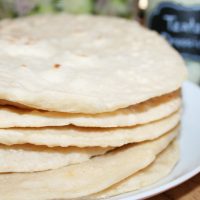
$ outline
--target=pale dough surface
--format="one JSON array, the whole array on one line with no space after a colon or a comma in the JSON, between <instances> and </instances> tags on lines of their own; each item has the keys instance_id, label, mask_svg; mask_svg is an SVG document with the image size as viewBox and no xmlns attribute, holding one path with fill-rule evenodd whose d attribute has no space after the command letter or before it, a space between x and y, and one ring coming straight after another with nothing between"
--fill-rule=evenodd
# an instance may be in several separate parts
<instances>
[{"instance_id":1,"label":"pale dough surface","mask_svg":"<svg viewBox=\"0 0 200 200\"><path fill-rule=\"evenodd\" d=\"M116 147L124 145L129 143L140 142L147 140L152 140L164 134L172 129L179 123L180 119L180 111L177 112L166 118L157 121L142 125L130 127L112 128L87 128L71 126L59 127L28 128L18 128L0 129L0 143L8 145L19 144L23 144L28 143L38 145L45 145L50 147L57 146L66 147L70 146L85 147L91 147L95 146L106 147L111 146Z\"/></svg>"},{"instance_id":2,"label":"pale dough surface","mask_svg":"<svg viewBox=\"0 0 200 200\"><path fill-rule=\"evenodd\" d=\"M22 145L11 145L13 146L0 145L0 173L15 172L27 172L42 171L46 170L59 168L65 166L86 161L90 159L90 158L94 156L101 155L112 149L111 147L103 148L98 147L82 148L73 147L63 148L59 147L49 148L45 146L41 146L26 144Z\"/></svg>"},{"instance_id":3,"label":"pale dough surface","mask_svg":"<svg viewBox=\"0 0 200 200\"><path fill-rule=\"evenodd\" d=\"M177 135L178 131L176 128L169 133L155 140L142 143L135 145L130 145L120 148L105 155L97 157L83 163L44 172L26 173L0 174L0 200L28 200L61 199L70 199L85 196L99 192L125 179L126 178L151 164L155 160L157 155L164 150Z\"/></svg>"},{"instance_id":4,"label":"pale dough surface","mask_svg":"<svg viewBox=\"0 0 200 200\"><path fill-rule=\"evenodd\" d=\"M143 124L163 118L171 114L180 108L181 102L180 92L179 90L172 93L159 97L153 98L149 100L139 104L131 106L111 112L95 114L78 114L68 113L52 112L36 110L21 109L13 106L0 106L0 128L21 127L33 127L56 126L62 126L70 124L83 127L116 127L131 126L141 124Z\"/></svg>"},{"instance_id":5,"label":"pale dough surface","mask_svg":"<svg viewBox=\"0 0 200 200\"><path fill-rule=\"evenodd\" d=\"M165 150L159 154L155 161L153 163L142 170L138 172L127 178L121 182L111 187L106 190L99 193L86 198L84 199L90 200L99 199L117 195L124 193L141 189L154 183L158 181L168 175L172 170L178 161L179 159L179 148L177 142L178 141L175 141Z\"/></svg>"},{"instance_id":6,"label":"pale dough surface","mask_svg":"<svg viewBox=\"0 0 200 200\"><path fill-rule=\"evenodd\" d=\"M186 76L186 69L183 61L180 55L160 36L155 32L145 29L135 22L123 19L109 17L81 16L64 15L34 16L12 20L4 20L0 22L0 99L4 99L40 109L52 111L79 113L96 113L109 112L145 101L151 98L163 95L179 89Z\"/></svg>"}]
</instances>

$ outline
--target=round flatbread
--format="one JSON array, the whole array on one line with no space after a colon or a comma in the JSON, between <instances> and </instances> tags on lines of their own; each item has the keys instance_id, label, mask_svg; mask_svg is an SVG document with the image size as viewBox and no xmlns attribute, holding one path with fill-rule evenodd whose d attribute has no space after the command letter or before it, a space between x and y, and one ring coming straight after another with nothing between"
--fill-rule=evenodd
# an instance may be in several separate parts
<instances>
[{"instance_id":1,"label":"round flatbread","mask_svg":"<svg viewBox=\"0 0 200 200\"><path fill-rule=\"evenodd\" d=\"M120 109L116 111L110 113L90 114L76 114L68 113L52 112L36 110L26 110L18 108L11 106L0 106L0 128L21 127L34 127L57 126L62 126L71 124L73 125L85 127L116 127L133 126L139 124L143 124L163 118L171 114L180 108L181 104L180 91L177 91L172 93L159 97L154 98L139 104L131 106L127 108Z\"/></svg>"},{"instance_id":2,"label":"round flatbread","mask_svg":"<svg viewBox=\"0 0 200 200\"><path fill-rule=\"evenodd\" d=\"M138 144L139 145L130 145L120 148L105 155L97 157L85 162L54 170L50 170L45 172L4 174L0 175L0 200L20 200L51 199L71 199L89 195L95 193L99 192L121 181L151 164L155 160L157 155L164 150L177 135L177 129L174 129L173 131L156 140Z\"/></svg>"},{"instance_id":3,"label":"round flatbread","mask_svg":"<svg viewBox=\"0 0 200 200\"><path fill-rule=\"evenodd\" d=\"M52 111L79 113L96 113L109 112L145 101L151 98L169 93L178 89L186 77L186 69L183 61L180 55L160 36L154 32L141 27L138 23L123 19L102 17L86 16L72 16L63 14L63 15L34 16L12 20L4 20L0 22L0 98L11 101L23 104L32 107Z\"/></svg>"},{"instance_id":4,"label":"round flatbread","mask_svg":"<svg viewBox=\"0 0 200 200\"><path fill-rule=\"evenodd\" d=\"M11 145L13 146L0 145L0 173L15 172L28 172L41 171L58 168L66 166L77 163L80 163L90 159L91 157L103 154L114 148L102 148L98 147L84 148L71 147L65 148L59 147L49 148L45 146L38 146L26 144L24 145Z\"/></svg>"},{"instance_id":5,"label":"round flatbread","mask_svg":"<svg viewBox=\"0 0 200 200\"><path fill-rule=\"evenodd\" d=\"M0 143L8 145L29 143L37 145L45 145L50 147L57 146L66 147L70 146L85 147L89 147L96 146L105 147L112 146L114 147L121 146L128 143L139 142L147 140L152 140L164 134L169 131L173 128L179 123L180 119L180 112L177 112L172 115L168 117L158 121L143 125L130 127L114 128L84 128L72 126L60 127L29 128L20 128L0 129Z\"/></svg>"}]
</instances>

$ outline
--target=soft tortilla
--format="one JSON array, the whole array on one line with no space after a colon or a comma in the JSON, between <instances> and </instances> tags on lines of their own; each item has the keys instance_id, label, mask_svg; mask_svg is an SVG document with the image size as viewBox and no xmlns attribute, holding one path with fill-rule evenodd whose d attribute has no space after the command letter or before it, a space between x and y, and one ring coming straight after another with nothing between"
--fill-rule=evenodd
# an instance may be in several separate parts
<instances>
[{"instance_id":1,"label":"soft tortilla","mask_svg":"<svg viewBox=\"0 0 200 200\"><path fill-rule=\"evenodd\" d=\"M0 99L3 99L23 104L32 107L52 111L79 113L96 113L109 112L145 101L151 98L169 93L178 89L182 84L186 77L186 69L182 57L163 38L156 33L142 27L136 22L115 18L88 16L72 16L63 14L63 15L32 16L30 17L11 20L7 19L0 22Z\"/></svg>"},{"instance_id":2,"label":"soft tortilla","mask_svg":"<svg viewBox=\"0 0 200 200\"><path fill-rule=\"evenodd\" d=\"M57 146L66 147L71 146L86 147L99 146L103 147L114 146L121 146L128 143L139 142L146 140L152 140L158 137L167 132L173 128L177 125L180 119L180 113L179 111L168 117L158 121L143 125L130 127L116 128L84 128L72 126L60 127L29 128L20 128L0 129L0 143L8 145L29 143L39 145L46 145L50 147Z\"/></svg>"},{"instance_id":3,"label":"soft tortilla","mask_svg":"<svg viewBox=\"0 0 200 200\"><path fill-rule=\"evenodd\" d=\"M128 147L121 148L102 156L97 157L80 164L70 165L70 166L54 170L44 172L24 173L4 174L0 175L0 200L28 200L60 199L65 198L70 199L89 195L103 190L123 180L133 174L146 167L154 161L156 157L156 155L163 151L176 136L178 130L174 128L174 130L158 139L157 140L141 143L137 145L128 145Z\"/></svg>"},{"instance_id":4,"label":"soft tortilla","mask_svg":"<svg viewBox=\"0 0 200 200\"><path fill-rule=\"evenodd\" d=\"M144 102L137 105L132 106L109 113L103 113L94 115L84 114L61 113L57 112L53 112L34 110L27 110L21 109L11 106L0 106L0 128L21 127L33 127L56 126L60 126L72 124L77 126L88 127L115 127L132 126L138 124L143 124L163 118L171 114L180 108L181 105L180 92L179 90L172 93L165 95L161 97L157 97Z\"/></svg>"},{"instance_id":5,"label":"soft tortilla","mask_svg":"<svg viewBox=\"0 0 200 200\"><path fill-rule=\"evenodd\" d=\"M0 145L0 173L15 172L28 172L41 171L63 167L71 164L80 163L90 159L90 158L94 156L101 155L112 149L113 148L102 148L98 147L84 148L71 147L65 148L59 147L49 148L45 146L38 146L26 144L24 145L14 145L10 146Z\"/></svg>"},{"instance_id":6,"label":"soft tortilla","mask_svg":"<svg viewBox=\"0 0 200 200\"><path fill-rule=\"evenodd\" d=\"M175 141L165 150L160 154L159 155L153 163L146 168L138 172L127 178L121 182L97 194L93 195L90 197L85 198L85 200L103 199L104 198L109 197L127 192L138 190L150 185L158 181L168 175L172 170L176 164L179 158L179 148L177 142L178 141Z\"/></svg>"}]
</instances>

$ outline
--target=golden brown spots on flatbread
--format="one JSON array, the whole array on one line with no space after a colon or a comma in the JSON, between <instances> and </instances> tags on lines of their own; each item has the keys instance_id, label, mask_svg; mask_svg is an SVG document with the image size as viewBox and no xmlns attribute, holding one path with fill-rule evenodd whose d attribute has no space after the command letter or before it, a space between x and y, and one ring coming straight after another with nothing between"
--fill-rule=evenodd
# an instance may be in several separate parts
<instances>
[{"instance_id":1,"label":"golden brown spots on flatbread","mask_svg":"<svg viewBox=\"0 0 200 200\"><path fill-rule=\"evenodd\" d=\"M54 64L54 68L60 68L61 65L59 64Z\"/></svg>"}]
</instances>

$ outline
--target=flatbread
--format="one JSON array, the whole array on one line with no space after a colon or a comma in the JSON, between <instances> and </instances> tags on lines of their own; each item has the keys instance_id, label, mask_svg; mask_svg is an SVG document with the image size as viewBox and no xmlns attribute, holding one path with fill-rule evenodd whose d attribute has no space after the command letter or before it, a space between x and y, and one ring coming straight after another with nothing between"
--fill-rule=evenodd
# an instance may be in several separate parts
<instances>
[{"instance_id":1,"label":"flatbread","mask_svg":"<svg viewBox=\"0 0 200 200\"><path fill-rule=\"evenodd\" d=\"M127 178L121 182L114 185L106 190L99 193L86 198L84 199L90 200L101 199L121 194L127 192L138 190L150 185L158 181L166 176L171 172L178 161L179 157L179 148L177 142L178 141L175 141L165 150L160 154L158 156L154 162L150 165L144 169L138 172Z\"/></svg>"},{"instance_id":2,"label":"flatbread","mask_svg":"<svg viewBox=\"0 0 200 200\"><path fill-rule=\"evenodd\" d=\"M133 174L146 167L154 161L157 155L167 147L177 134L177 128L171 132L156 140L129 146L109 153L105 155L97 157L85 162L54 170L44 172L24 173L4 174L0 175L0 200L28 200L60 199L65 198L69 199L76 198L99 192L123 180Z\"/></svg>"},{"instance_id":3,"label":"flatbread","mask_svg":"<svg viewBox=\"0 0 200 200\"><path fill-rule=\"evenodd\" d=\"M90 159L90 158L94 156L101 155L112 149L113 148L99 148L101 147L81 148L73 147L63 148L59 147L49 148L45 146L38 146L26 144L24 145L14 145L10 146L0 145L0 172L28 172L41 171L63 167L71 164L80 163Z\"/></svg>"},{"instance_id":4,"label":"flatbread","mask_svg":"<svg viewBox=\"0 0 200 200\"><path fill-rule=\"evenodd\" d=\"M28 106L45 110L74 113L96 113L109 112L145 101L151 98L169 93L178 89L182 84L186 77L186 70L185 65L180 55L160 36L156 33L141 27L138 23L124 19L89 16L72 16L63 14L63 15L34 16L12 20L7 19L0 22L0 99L3 99L23 104Z\"/></svg>"},{"instance_id":5,"label":"flatbread","mask_svg":"<svg viewBox=\"0 0 200 200\"><path fill-rule=\"evenodd\" d=\"M146 140L152 140L158 137L167 132L173 128L179 123L180 117L180 112L178 111L172 115L159 121L154 122L147 124L138 126L118 128L84 128L72 126L60 127L29 128L20 128L0 129L0 143L8 145L29 143L39 145L45 145L50 147L57 146L66 147L70 146L87 147L97 146L104 147L112 146L114 147L121 146L128 143L139 142Z\"/></svg>"},{"instance_id":6,"label":"flatbread","mask_svg":"<svg viewBox=\"0 0 200 200\"><path fill-rule=\"evenodd\" d=\"M94 115L84 114L61 113L57 112L52 112L36 110L27 110L21 109L11 106L0 106L0 128L19 127L33 127L56 126L60 126L72 124L77 126L88 127L115 127L132 126L138 124L143 124L163 118L171 114L180 108L181 104L180 91L174 91L176 92L165 95L161 97L157 97L139 104L122 109L109 113L103 113Z\"/></svg>"}]
</instances>

